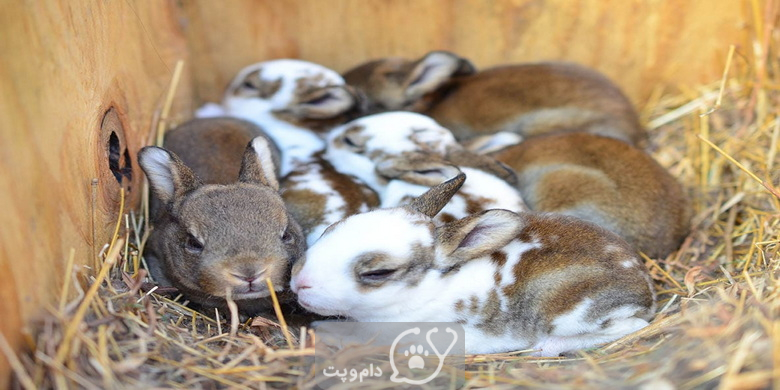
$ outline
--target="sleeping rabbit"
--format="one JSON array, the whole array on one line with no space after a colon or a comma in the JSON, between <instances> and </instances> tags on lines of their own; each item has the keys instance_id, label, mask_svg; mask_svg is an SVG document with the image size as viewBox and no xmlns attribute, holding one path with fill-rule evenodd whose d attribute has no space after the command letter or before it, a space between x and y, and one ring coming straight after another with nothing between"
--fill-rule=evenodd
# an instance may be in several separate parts
<instances>
[{"instance_id":1,"label":"sleeping rabbit","mask_svg":"<svg viewBox=\"0 0 780 390\"><path fill-rule=\"evenodd\" d=\"M635 248L653 258L664 257L678 248L689 232L691 213L690 205L680 183L650 156L639 149L611 138L585 133L564 133L531 138L491 154L495 158L511 167L517 174L520 193L531 210L558 213L577 217L598 225L619 235Z\"/></svg>"},{"instance_id":2,"label":"sleeping rabbit","mask_svg":"<svg viewBox=\"0 0 780 390\"><path fill-rule=\"evenodd\" d=\"M229 294L236 302L241 313L251 315L270 308L269 293L265 278L270 278L278 292L285 289L291 264L303 256L306 244L299 226L287 211L279 193L272 144L257 127L247 122L230 118L211 118L191 121L170 132L166 140L166 149L146 146L138 153L139 163L147 177L154 196L155 212L154 229L149 238L146 257L153 277L161 284L175 287L189 300L206 308L216 307L227 311L226 299Z\"/></svg>"},{"instance_id":3,"label":"sleeping rabbit","mask_svg":"<svg viewBox=\"0 0 780 390\"><path fill-rule=\"evenodd\" d=\"M323 235L293 267L291 286L303 308L322 315L344 316L360 322L458 322L464 326L467 353L476 354L512 351L533 348L540 355L551 356L612 341L645 327L655 312L655 295L651 279L635 251L623 240L607 230L568 216L542 213L516 213L505 210L489 210L441 225L434 224L433 218L446 204L466 179L460 175L434 187L406 206L377 210L351 216L327 229Z\"/></svg>"},{"instance_id":4,"label":"sleeping rabbit","mask_svg":"<svg viewBox=\"0 0 780 390\"><path fill-rule=\"evenodd\" d=\"M645 141L646 134L630 101L612 81L594 70L573 63L551 62L505 65L479 71L467 60L447 51L433 51L419 59L385 58L367 62L345 72L343 76L348 84L357 88L368 97L370 110L374 112L405 110L419 112L430 116L450 130L462 141L476 136L504 131L517 133L525 137L559 132L582 131L612 137L634 144Z\"/></svg>"},{"instance_id":5,"label":"sleeping rabbit","mask_svg":"<svg viewBox=\"0 0 780 390\"><path fill-rule=\"evenodd\" d=\"M428 117L413 112L389 112L359 118L332 130L328 136L328 145L325 157L341 172L355 176L375 190L379 195L382 207L391 207L403 204L420 195L431 187L457 175L461 171L467 174L468 179L461 190L436 218L443 223L492 208L503 208L519 212L527 209L519 193L511 184L516 184L516 177L512 170L490 157L468 152L460 146L450 132Z\"/></svg>"},{"instance_id":6,"label":"sleeping rabbit","mask_svg":"<svg viewBox=\"0 0 780 390\"><path fill-rule=\"evenodd\" d=\"M246 67L240 71L227 88L220 111L212 105L203 106L200 115L221 114L246 119L262 127L281 150L281 193L293 217L300 223L309 244L314 242L326 227L352 213L366 211L378 204L375 194L361 183L334 170L321 156L325 145L322 138L325 132L334 126L342 123L361 112L361 100L351 87L347 87L339 74L321 65L299 60L281 59L257 63Z\"/></svg>"}]
</instances>

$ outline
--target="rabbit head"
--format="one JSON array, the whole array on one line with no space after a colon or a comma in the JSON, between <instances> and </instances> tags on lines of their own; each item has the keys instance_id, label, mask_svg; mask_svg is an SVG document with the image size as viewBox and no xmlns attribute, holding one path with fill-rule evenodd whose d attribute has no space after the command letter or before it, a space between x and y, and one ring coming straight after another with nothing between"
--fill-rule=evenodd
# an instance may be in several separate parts
<instances>
[{"instance_id":1,"label":"rabbit head","mask_svg":"<svg viewBox=\"0 0 780 390\"><path fill-rule=\"evenodd\" d=\"M454 178L433 188L410 206L376 210L351 216L329 227L307 253L306 257L297 262L293 267L292 291L298 294L299 303L308 310L325 315L344 315L359 320L371 320L383 312L397 310L400 302L409 302L418 292L414 288L429 273L447 264L435 264L435 228L432 219L463 184L466 175L460 174ZM366 234L367 231L376 231L381 227L381 234ZM354 241L356 236L362 239L358 242ZM337 246L341 250L333 251Z\"/></svg>"},{"instance_id":2,"label":"rabbit head","mask_svg":"<svg viewBox=\"0 0 780 390\"><path fill-rule=\"evenodd\" d=\"M346 83L357 88L365 94L368 101L368 112L374 112L406 109L414 111L415 103L429 93L438 89L454 77L472 74L477 71L472 63L467 60L447 51L431 51L420 59L414 60L394 57L375 60L359 65L343 74Z\"/></svg>"},{"instance_id":3,"label":"rabbit head","mask_svg":"<svg viewBox=\"0 0 780 390\"><path fill-rule=\"evenodd\" d=\"M446 154L448 149L460 147L450 132L427 116L409 112L390 112L372 115L357 119L333 129L328 135L326 157L338 171L358 177L376 191L381 191L388 180L375 171L375 165L384 159L400 155L407 152L421 152L442 156Z\"/></svg>"},{"instance_id":4,"label":"rabbit head","mask_svg":"<svg viewBox=\"0 0 780 390\"><path fill-rule=\"evenodd\" d=\"M279 120L312 130L319 131L348 120L350 116L361 110L362 98L350 87L345 85L343 78L337 73L323 66L310 62L288 59L281 59L257 63L246 67L240 71L226 89L223 105L228 115L244 117L261 124L272 119Z\"/></svg>"},{"instance_id":5,"label":"rabbit head","mask_svg":"<svg viewBox=\"0 0 780 390\"><path fill-rule=\"evenodd\" d=\"M191 301L206 306L225 307L225 298L230 294L243 312L254 312L259 299L270 295L265 279L270 279L277 290L283 290L288 276L290 265L304 254L305 244L300 228L287 212L280 196L269 141L263 137L256 137L247 146L243 156L238 181L230 184L205 184L174 154L159 147L145 147L139 153L139 163L146 174L153 192L163 206L150 239L149 248L158 258L165 277Z\"/></svg>"}]
</instances>

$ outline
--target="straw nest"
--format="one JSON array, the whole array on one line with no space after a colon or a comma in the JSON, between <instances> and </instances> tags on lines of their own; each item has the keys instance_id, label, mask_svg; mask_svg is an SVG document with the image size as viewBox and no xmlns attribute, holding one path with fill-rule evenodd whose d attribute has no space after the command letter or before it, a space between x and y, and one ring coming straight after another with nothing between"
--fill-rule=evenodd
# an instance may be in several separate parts
<instances>
[{"instance_id":1,"label":"straw nest","mask_svg":"<svg viewBox=\"0 0 780 390\"><path fill-rule=\"evenodd\" d=\"M695 208L693 230L679 251L664 259L645 259L659 293L659 312L651 326L611 344L564 358L532 358L520 353L467 356L466 382L457 383L457 387L630 388L660 389L725 388L756 389L780 385L780 305L778 245L780 192L771 185L778 182L777 151L780 123L773 108L778 106L779 63L768 60L770 34L757 42L752 53L731 49L722 82L670 94L658 91L643 112L652 139L647 150L686 186ZM286 326L282 316L239 323L236 313L199 313L184 306L181 298L143 290L145 272L140 268L145 218L131 213L118 219L115 238L104 253L101 270L78 269L69 261L70 282L63 285L60 303L51 309L29 342L35 349L16 357L0 342L15 371L15 385L27 389L84 387L90 389L161 386L175 388L308 388L314 385L312 334L304 328Z\"/></svg>"}]
</instances>

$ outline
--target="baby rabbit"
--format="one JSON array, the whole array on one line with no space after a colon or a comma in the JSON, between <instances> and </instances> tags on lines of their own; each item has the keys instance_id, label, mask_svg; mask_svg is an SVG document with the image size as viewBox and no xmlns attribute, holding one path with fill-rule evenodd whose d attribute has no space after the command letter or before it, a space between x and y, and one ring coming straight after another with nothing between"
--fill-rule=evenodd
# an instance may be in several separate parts
<instances>
[{"instance_id":1,"label":"baby rabbit","mask_svg":"<svg viewBox=\"0 0 780 390\"><path fill-rule=\"evenodd\" d=\"M653 258L664 257L678 248L688 233L691 210L680 183L651 157L637 148L611 138L585 133L565 133L532 138L494 153L491 155L514 169L518 178L518 188L531 210L550 212L574 216L601 226L619 235L640 251Z\"/></svg>"},{"instance_id":2,"label":"baby rabbit","mask_svg":"<svg viewBox=\"0 0 780 390\"><path fill-rule=\"evenodd\" d=\"M465 175L460 175L434 187L407 206L377 210L351 216L327 229L323 235L292 268L291 288L303 308L324 315L339 315L363 322L458 322L464 326L466 352L472 354L504 352L531 348L540 350L538 355L551 356L612 341L646 326L655 312L655 295L650 277L635 251L619 237L597 226L564 215L510 212L506 210L489 210L439 226L432 221L465 180Z\"/></svg>"},{"instance_id":3,"label":"baby rabbit","mask_svg":"<svg viewBox=\"0 0 780 390\"><path fill-rule=\"evenodd\" d=\"M492 158L464 151L449 131L424 115L408 112L389 112L359 118L332 130L328 137L326 157L339 171L357 177L379 193L382 208L403 204L422 194L430 187L456 175L462 170L469 178L461 190L436 219L442 222L448 222L474 213L493 208L504 208L520 212L527 209L518 191L506 181L516 184L514 172Z\"/></svg>"},{"instance_id":4,"label":"baby rabbit","mask_svg":"<svg viewBox=\"0 0 780 390\"><path fill-rule=\"evenodd\" d=\"M283 59L262 62L248 66L239 72L226 90L221 111L212 105L203 106L200 115L221 114L247 119L261 126L281 149L282 196L294 218L299 221L309 244L317 239L327 226L355 212L362 212L378 205L376 195L362 184L334 170L320 155L324 147L323 134L332 127L344 122L361 111L361 100L336 72L314 63L296 60Z\"/></svg>"},{"instance_id":5,"label":"baby rabbit","mask_svg":"<svg viewBox=\"0 0 780 390\"><path fill-rule=\"evenodd\" d=\"M631 103L618 87L607 78L594 70L570 63L550 62L500 66L476 72L475 67L467 60L447 51L434 51L417 60L386 58L368 62L343 73L346 82L362 91L368 98L370 111L409 110L428 115L453 132L458 140L466 140L476 136L504 131L514 132L526 137L557 132L582 131L616 138L634 144L645 141L646 134Z\"/></svg>"},{"instance_id":6,"label":"baby rabbit","mask_svg":"<svg viewBox=\"0 0 780 390\"><path fill-rule=\"evenodd\" d=\"M270 278L277 291L282 291L289 277L290 265L304 255L305 243L299 226L286 210L279 193L271 144L264 136L251 137L260 130L250 123L228 118L190 121L171 132L166 139L166 146L179 151L179 155L163 148L145 147L138 154L139 164L146 174L156 200L164 207L157 207L156 218L147 246L147 259L152 275L160 284L175 286L189 300L206 308L216 307L227 311L226 298L229 293L235 301L241 313L251 315L270 308L269 300L262 299L270 295L265 278ZM235 170L236 150L241 161L239 170ZM238 145L244 145L243 157Z\"/></svg>"}]
</instances>

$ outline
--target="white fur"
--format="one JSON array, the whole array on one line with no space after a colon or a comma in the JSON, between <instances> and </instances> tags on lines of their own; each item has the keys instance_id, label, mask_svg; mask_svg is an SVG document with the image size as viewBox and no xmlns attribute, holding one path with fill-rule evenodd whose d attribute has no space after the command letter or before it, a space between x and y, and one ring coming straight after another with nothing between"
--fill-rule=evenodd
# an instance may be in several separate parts
<instances>
[{"instance_id":1,"label":"white fur","mask_svg":"<svg viewBox=\"0 0 780 390\"><path fill-rule=\"evenodd\" d=\"M256 155L259 164L263 172L263 174L270 187L277 189L280 187L276 175L276 168L272 156L271 146L266 138L261 136L258 136L251 141L252 147Z\"/></svg>"},{"instance_id":2,"label":"white fur","mask_svg":"<svg viewBox=\"0 0 780 390\"><path fill-rule=\"evenodd\" d=\"M363 322L410 322L455 321L463 324L466 334L466 349L468 353L489 353L532 348L541 349L540 354L553 355L573 349L589 347L616 339L647 325L646 321L632 316L643 308L626 304L595 320L589 319L589 314L598 302L586 297L571 310L552 321L552 332L539 334L509 325L502 333L484 329L482 314L469 311L473 301L481 311L493 293L499 297L499 308L503 313L510 310L504 288L516 282L515 269L525 252L541 247L540 241L523 242L516 238L502 248L507 259L501 268L488 255L465 262L456 270L444 273L449 255L436 244L431 219L404 208L389 208L352 216L336 224L308 249L305 263L293 273L290 287L304 308L322 315L341 315ZM362 255L379 254L393 263L404 264L419 254L419 250L435 253L432 267L427 269L416 284L408 284L403 280L386 282L380 287L364 287L357 281L354 268ZM502 230L482 232L485 242ZM555 283L555 279L534 281L542 286ZM604 330L601 326L607 321L612 325ZM497 285L495 278L497 273L502 277Z\"/></svg>"},{"instance_id":3,"label":"white fur","mask_svg":"<svg viewBox=\"0 0 780 390\"><path fill-rule=\"evenodd\" d=\"M174 181L172 169L172 159L170 154L163 149L154 147L144 149L143 153L143 157L140 162L143 166L147 177L151 184L159 193L160 198L164 198L165 200L172 199L175 191L174 185Z\"/></svg>"},{"instance_id":4,"label":"white fur","mask_svg":"<svg viewBox=\"0 0 780 390\"><path fill-rule=\"evenodd\" d=\"M325 200L325 212L322 216L322 221L319 225L312 227L310 232L306 235L307 246L311 246L322 234L328 226L343 219L348 216L347 211L348 204L332 187L328 185L324 175L324 168L320 163L312 162L306 166L302 166L297 170L303 174L288 178L285 184L285 191L295 191L306 190L321 195ZM359 208L359 212L364 212L368 211L368 206L362 203Z\"/></svg>"},{"instance_id":5,"label":"white fur","mask_svg":"<svg viewBox=\"0 0 780 390\"><path fill-rule=\"evenodd\" d=\"M320 87L339 85L344 85L344 80L338 73L326 67L310 62L291 59L281 59L256 63L246 67L239 72L227 90L226 99L232 90L238 87L249 74L260 69L260 78L272 82L281 79L282 83L279 89L267 102L270 110L284 110L293 102L298 79L307 78L311 84ZM229 112L230 104L224 104Z\"/></svg>"},{"instance_id":6,"label":"white fur","mask_svg":"<svg viewBox=\"0 0 780 390\"><path fill-rule=\"evenodd\" d=\"M226 105L228 112L231 116L248 120L260 126L276 144L281 152L280 176L285 176L299 166L312 161L313 154L324 149L325 143L321 138L310 130L301 128L279 119L269 110L270 104L266 101L259 99L231 98L226 100Z\"/></svg>"},{"instance_id":7,"label":"white fur","mask_svg":"<svg viewBox=\"0 0 780 390\"><path fill-rule=\"evenodd\" d=\"M353 152L339 148L335 143L336 139L344 134L346 130L354 126L362 126L361 136L368 137L365 147L365 155L378 152L387 156L398 155L404 152L415 151L426 151L441 155L445 155L448 146L458 146L457 142L451 132L431 118L421 114L400 111L371 115L354 120L348 123L332 129L328 136L328 157L335 164L339 164L340 157L344 154L352 154ZM338 170L346 172L351 168L345 164L337 166Z\"/></svg>"},{"instance_id":8,"label":"white fur","mask_svg":"<svg viewBox=\"0 0 780 390\"><path fill-rule=\"evenodd\" d=\"M226 116L227 114L224 108L219 104L210 102L205 104L196 110L195 115L196 118L208 118Z\"/></svg>"},{"instance_id":9,"label":"white fur","mask_svg":"<svg viewBox=\"0 0 780 390\"><path fill-rule=\"evenodd\" d=\"M355 176L375 190L379 195L382 207L393 207L403 204L426 191L428 187L397 180L388 181L376 174L375 165L382 159L400 155L405 152L429 152L438 156L445 156L448 147L458 147L454 137L450 131L440 126L432 119L424 115L408 112L389 112L360 118L334 129L329 133L326 157L338 171ZM467 178L462 188L448 204L440 215L445 213L461 218L469 214L466 209L466 198L486 200L484 209L500 208L515 211L524 211L528 210L518 191L502 179L482 170L466 167L461 167ZM354 126L362 126L359 137L367 139L362 152L358 153L336 141Z\"/></svg>"}]
</instances>

